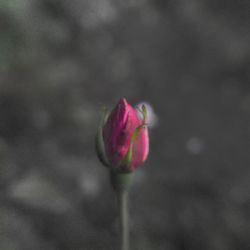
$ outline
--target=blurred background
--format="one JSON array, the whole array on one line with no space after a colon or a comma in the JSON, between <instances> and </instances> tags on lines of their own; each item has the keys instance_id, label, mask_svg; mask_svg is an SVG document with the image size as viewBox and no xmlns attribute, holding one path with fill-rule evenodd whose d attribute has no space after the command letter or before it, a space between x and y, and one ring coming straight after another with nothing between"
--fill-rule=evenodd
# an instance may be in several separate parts
<instances>
[{"instance_id":1,"label":"blurred background","mask_svg":"<svg viewBox=\"0 0 250 250\"><path fill-rule=\"evenodd\" d=\"M109 183L108 171L97 160L94 149L94 138L103 105L111 109L123 95L132 105L145 100L152 105L158 118L158 123L150 132L150 155L145 165L138 169L135 182L130 194L130 205L132 250L244 250L250 249L250 48L250 1L214 0L29 0L0 0L0 206L0 250L119 250L115 197Z\"/></svg>"}]
</instances>

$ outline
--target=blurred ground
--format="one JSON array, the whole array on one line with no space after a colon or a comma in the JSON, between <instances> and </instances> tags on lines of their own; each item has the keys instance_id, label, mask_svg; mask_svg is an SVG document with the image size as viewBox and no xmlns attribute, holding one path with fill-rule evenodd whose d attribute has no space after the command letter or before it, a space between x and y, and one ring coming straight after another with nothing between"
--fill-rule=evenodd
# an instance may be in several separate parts
<instances>
[{"instance_id":1,"label":"blurred ground","mask_svg":"<svg viewBox=\"0 0 250 250\"><path fill-rule=\"evenodd\" d=\"M130 198L132 249L137 250L250 250L250 153L250 2L246 0L236 1L212 0L131 0L125 1L103 0L0 0L0 227L0 250L102 250L118 249L116 213L114 195L109 185L107 172L96 159L93 141L102 106L112 107L120 97L125 96L133 104L145 99L152 104L159 118L158 126L151 132L151 152L147 163L139 170Z\"/></svg>"}]
</instances>

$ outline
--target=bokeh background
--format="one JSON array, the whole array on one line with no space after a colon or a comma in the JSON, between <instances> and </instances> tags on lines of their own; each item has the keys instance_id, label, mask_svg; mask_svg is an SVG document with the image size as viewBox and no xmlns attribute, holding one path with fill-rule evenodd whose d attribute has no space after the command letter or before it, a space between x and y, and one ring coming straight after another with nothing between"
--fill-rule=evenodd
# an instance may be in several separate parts
<instances>
[{"instance_id":1,"label":"bokeh background","mask_svg":"<svg viewBox=\"0 0 250 250\"><path fill-rule=\"evenodd\" d=\"M158 118L158 125L150 131L150 153L147 163L137 171L135 182L130 194L131 250L250 250L250 19L250 1L216 0L53 0L0 0L0 211L0 250L119 250L115 196L110 187L108 173L96 158L94 150L94 138L103 105L111 109L122 96L126 97L133 105L143 100L151 103Z\"/></svg>"}]
</instances>

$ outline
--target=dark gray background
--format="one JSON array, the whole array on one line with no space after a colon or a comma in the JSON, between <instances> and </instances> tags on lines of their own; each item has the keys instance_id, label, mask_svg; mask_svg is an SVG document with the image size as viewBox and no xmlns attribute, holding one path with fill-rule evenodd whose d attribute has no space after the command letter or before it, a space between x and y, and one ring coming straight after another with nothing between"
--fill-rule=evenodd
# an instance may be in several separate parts
<instances>
[{"instance_id":1,"label":"dark gray background","mask_svg":"<svg viewBox=\"0 0 250 250\"><path fill-rule=\"evenodd\" d=\"M133 104L142 101L149 101L154 108L159 120L158 126L150 131L150 154L148 160L136 173L136 179L130 195L131 236L133 250L250 250L250 153L250 0L212 0L129 0L125 1L105 0L0 0L0 188L0 250L118 250L117 223L115 197L109 185L108 172L96 158L94 150L94 137L103 105L112 108L123 95Z\"/></svg>"}]
</instances>

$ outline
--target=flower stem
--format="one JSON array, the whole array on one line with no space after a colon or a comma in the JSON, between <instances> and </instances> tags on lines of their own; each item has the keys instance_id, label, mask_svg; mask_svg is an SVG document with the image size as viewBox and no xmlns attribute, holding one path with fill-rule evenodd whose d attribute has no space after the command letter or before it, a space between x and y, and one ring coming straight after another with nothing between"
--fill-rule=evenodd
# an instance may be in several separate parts
<instances>
[{"instance_id":1,"label":"flower stem","mask_svg":"<svg viewBox=\"0 0 250 250\"><path fill-rule=\"evenodd\" d=\"M110 171L110 176L111 184L116 193L117 197L119 214L120 224L120 238L121 246L120 250L129 250L129 226L128 205L128 193L134 174L135 173L116 173L112 171Z\"/></svg>"},{"instance_id":2,"label":"flower stem","mask_svg":"<svg viewBox=\"0 0 250 250\"><path fill-rule=\"evenodd\" d=\"M121 250L129 250L129 227L128 208L128 191L126 190L119 190L121 191L117 191L118 204L119 208L120 227L121 245Z\"/></svg>"}]
</instances>

